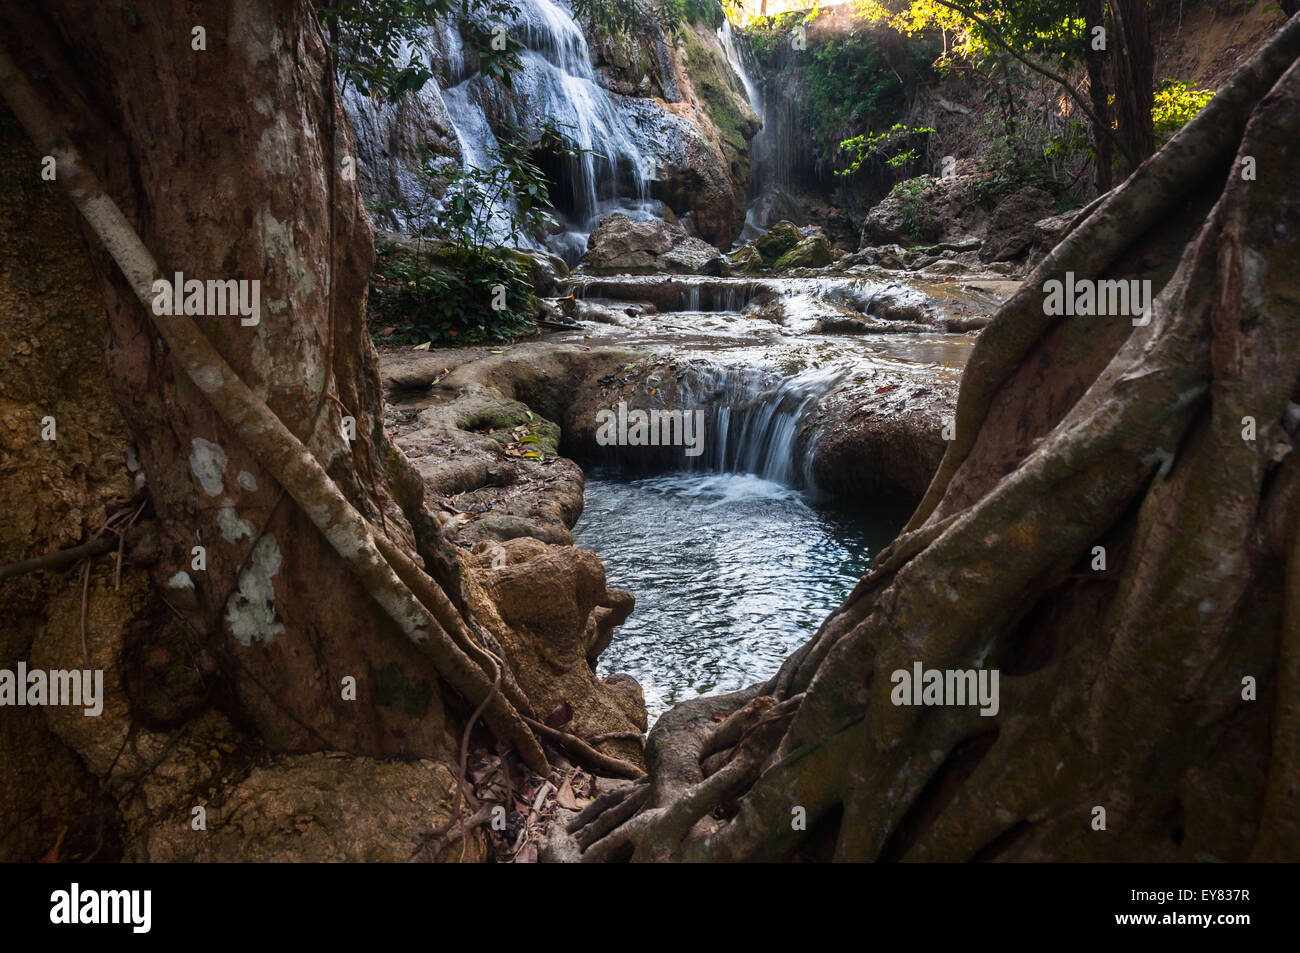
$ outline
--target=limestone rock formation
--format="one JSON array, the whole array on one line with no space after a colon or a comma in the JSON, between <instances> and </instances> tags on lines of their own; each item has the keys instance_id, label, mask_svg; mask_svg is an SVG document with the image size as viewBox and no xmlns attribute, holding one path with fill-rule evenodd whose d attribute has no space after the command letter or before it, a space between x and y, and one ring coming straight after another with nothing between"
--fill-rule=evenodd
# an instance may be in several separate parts
<instances>
[{"instance_id":1,"label":"limestone rock formation","mask_svg":"<svg viewBox=\"0 0 1300 953\"><path fill-rule=\"evenodd\" d=\"M623 273L628 274L720 274L723 258L716 248L701 240L690 236L680 227L656 219L637 221L620 212L604 218L588 238L588 249L581 262L582 269L595 274Z\"/></svg>"},{"instance_id":2,"label":"limestone rock formation","mask_svg":"<svg viewBox=\"0 0 1300 953\"><path fill-rule=\"evenodd\" d=\"M860 236L860 247L864 248L890 244L911 245L964 239L980 233L988 216L975 186L990 177L979 170L974 160L967 158L956 161L951 175L937 178L924 176L900 183L880 202L869 211L863 223Z\"/></svg>"}]
</instances>

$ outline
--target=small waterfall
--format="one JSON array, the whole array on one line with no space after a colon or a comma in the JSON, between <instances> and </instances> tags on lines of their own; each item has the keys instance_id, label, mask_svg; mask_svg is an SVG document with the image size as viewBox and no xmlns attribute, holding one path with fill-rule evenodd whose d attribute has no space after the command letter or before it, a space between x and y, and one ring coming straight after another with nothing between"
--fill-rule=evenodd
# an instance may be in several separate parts
<instances>
[{"instance_id":1,"label":"small waterfall","mask_svg":"<svg viewBox=\"0 0 1300 953\"><path fill-rule=\"evenodd\" d=\"M757 86L752 80L743 62L741 54L736 45L733 31L729 19L724 18L723 24L716 31L728 63L742 83L751 106L759 117L763 116L761 94Z\"/></svg>"},{"instance_id":2,"label":"small waterfall","mask_svg":"<svg viewBox=\"0 0 1300 953\"><path fill-rule=\"evenodd\" d=\"M681 405L705 409L705 451L699 459L699 465L718 472L751 473L778 484L812 489L810 434L803 433L804 425L821 400L850 375L852 369L842 366L809 369L789 377L775 377L770 370L745 367L708 367L692 368L680 385L679 398Z\"/></svg>"},{"instance_id":3,"label":"small waterfall","mask_svg":"<svg viewBox=\"0 0 1300 953\"><path fill-rule=\"evenodd\" d=\"M777 90L775 95L765 97L745 65L744 51L738 48L729 20L717 30L728 63L743 85L752 107L761 120L760 130L750 142L751 179L748 193L745 224L733 247L737 247L756 238L778 221L798 219L798 206L790 189L796 162L795 143L791 131L794 125L795 110L791 102Z\"/></svg>"}]
</instances>

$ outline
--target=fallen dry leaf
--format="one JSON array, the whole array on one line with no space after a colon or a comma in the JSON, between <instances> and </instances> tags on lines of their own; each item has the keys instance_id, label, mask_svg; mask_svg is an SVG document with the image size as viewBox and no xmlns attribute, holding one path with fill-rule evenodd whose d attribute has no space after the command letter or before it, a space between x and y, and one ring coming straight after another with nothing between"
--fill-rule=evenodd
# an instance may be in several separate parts
<instances>
[{"instance_id":1,"label":"fallen dry leaf","mask_svg":"<svg viewBox=\"0 0 1300 953\"><path fill-rule=\"evenodd\" d=\"M560 729L572 719L573 714L571 705L566 701L561 701L547 717L544 723L549 727L556 729Z\"/></svg>"},{"instance_id":2,"label":"fallen dry leaf","mask_svg":"<svg viewBox=\"0 0 1300 953\"><path fill-rule=\"evenodd\" d=\"M559 805L567 810L578 810L581 806L575 796L572 788L570 779L566 779L560 787L556 795L556 800Z\"/></svg>"}]
</instances>

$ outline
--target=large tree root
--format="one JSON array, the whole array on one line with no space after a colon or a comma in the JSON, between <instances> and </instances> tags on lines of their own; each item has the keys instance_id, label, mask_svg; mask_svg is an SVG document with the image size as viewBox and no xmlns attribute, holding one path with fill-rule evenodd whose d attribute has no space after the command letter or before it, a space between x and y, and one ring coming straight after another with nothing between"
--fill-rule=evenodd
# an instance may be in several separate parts
<instances>
[{"instance_id":1,"label":"large tree root","mask_svg":"<svg viewBox=\"0 0 1300 953\"><path fill-rule=\"evenodd\" d=\"M1043 858L1113 859L1299 858L1296 742L1300 587L1296 567L1299 489L1290 410L1300 382L1300 199L1293 184L1300 124L1300 19L1293 19L1168 147L1148 161L1059 246L984 332L963 380L956 440L911 524L844 604L768 683L723 699L695 699L664 714L647 741L648 783L583 812L574 834L582 859L779 859L808 852L841 860ZM1023 398L1012 384L1018 365L1059 345L1053 320L1042 313L1042 283L1069 270L1079 279L1100 277L1171 210L1228 162L1239 141L1239 156L1216 203L1141 325L1120 336L1096 335L1096 347L1111 347L1091 382L1049 382L1066 403L1039 402L1017 419L1004 409ZM894 705L889 675L919 660L928 668L1001 670L1000 712L984 718L975 707ZM1006 443L984 423L994 405L1019 428L1012 468L1005 468ZM1240 175L1247 156L1259 171L1255 181ZM1108 558L1104 571L1093 564L1099 544ZM1255 440L1242 439L1246 420L1258 427Z\"/></svg>"}]
</instances>

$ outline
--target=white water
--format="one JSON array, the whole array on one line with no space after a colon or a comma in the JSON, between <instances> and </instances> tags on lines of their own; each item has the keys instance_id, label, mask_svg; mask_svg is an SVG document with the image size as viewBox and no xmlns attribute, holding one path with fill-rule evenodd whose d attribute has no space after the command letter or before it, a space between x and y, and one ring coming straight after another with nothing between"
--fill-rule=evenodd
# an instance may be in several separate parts
<instances>
[{"instance_id":1,"label":"white water","mask_svg":"<svg viewBox=\"0 0 1300 953\"><path fill-rule=\"evenodd\" d=\"M761 118L763 114L761 94L758 87L752 80L744 65L742 57L736 46L730 21L724 18L723 24L716 31L728 63L743 85L749 102L755 113Z\"/></svg>"},{"instance_id":2,"label":"white water","mask_svg":"<svg viewBox=\"0 0 1300 953\"><path fill-rule=\"evenodd\" d=\"M874 507L867 513L828 509L810 503L799 490L752 474L695 472L669 473L626 482L596 473L587 476L583 517L574 529L575 545L595 551L605 563L609 585L632 591L637 605L599 661L599 674L628 673L641 683L651 720L679 701L705 693L730 691L767 679L844 598L878 552L907 518L900 508Z\"/></svg>"},{"instance_id":3,"label":"white water","mask_svg":"<svg viewBox=\"0 0 1300 953\"><path fill-rule=\"evenodd\" d=\"M554 123L570 145L581 152L566 168L568 181L562 184L570 199L563 224L564 234L551 238L552 249L571 257L585 249L587 235L602 216L617 209L639 218L649 217L649 187L657 157L641 147L626 115L597 81L585 36L567 8L549 0L518 0L517 15L508 25L508 33L522 44L521 66L512 76L512 90L508 93L495 82L464 69L464 41L454 27L440 26L439 39L443 54L457 81L442 92L448 116L461 146L466 168L490 169L497 141L488 118L489 111L518 127L524 135L537 135L544 120ZM502 208L497 218L503 228L506 217Z\"/></svg>"},{"instance_id":4,"label":"white water","mask_svg":"<svg viewBox=\"0 0 1300 953\"><path fill-rule=\"evenodd\" d=\"M792 146L779 114L783 104L768 101L750 75L742 51L737 47L729 20L724 22L717 32L728 63L742 83L751 106L761 122L760 130L750 142L751 179L747 203L745 224L732 247L737 247L756 238L778 221L798 218L798 206L790 190L790 151Z\"/></svg>"},{"instance_id":5,"label":"white water","mask_svg":"<svg viewBox=\"0 0 1300 953\"><path fill-rule=\"evenodd\" d=\"M772 371L746 366L693 366L680 383L679 402L685 407L706 409L705 449L697 465L723 474L751 474L769 483L786 487L812 489L811 466L813 456L806 445L809 436L802 429L822 398L852 375L852 365L840 364L808 369L791 376L776 376Z\"/></svg>"}]
</instances>

